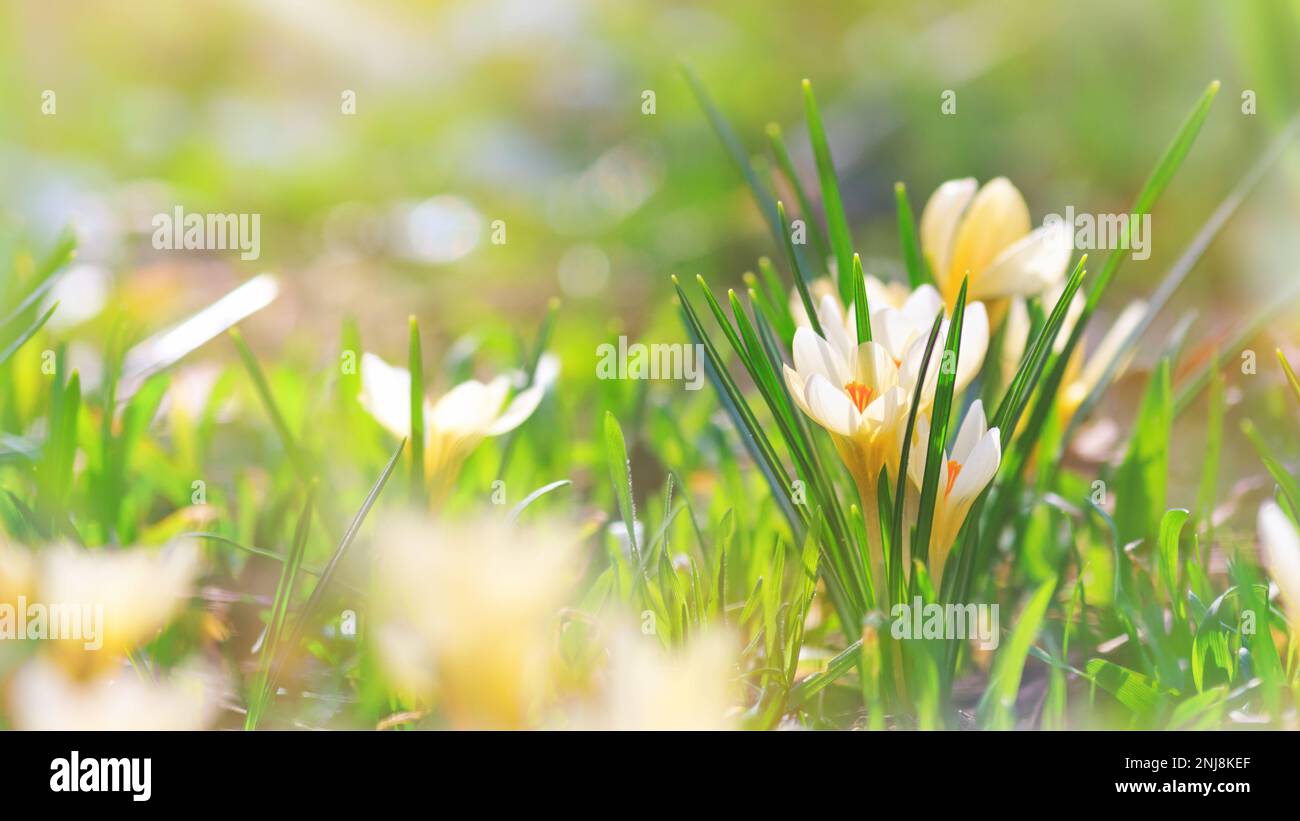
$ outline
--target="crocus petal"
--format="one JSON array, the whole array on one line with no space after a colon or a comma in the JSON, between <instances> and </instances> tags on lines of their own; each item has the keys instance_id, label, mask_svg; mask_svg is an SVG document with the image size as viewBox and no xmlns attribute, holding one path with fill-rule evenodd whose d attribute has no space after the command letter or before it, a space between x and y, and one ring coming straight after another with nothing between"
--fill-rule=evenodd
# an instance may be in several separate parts
<instances>
[{"instance_id":1,"label":"crocus petal","mask_svg":"<svg viewBox=\"0 0 1300 821\"><path fill-rule=\"evenodd\" d=\"M803 381L797 372L782 362L782 369L784 380L793 400L806 414L811 415L804 393Z\"/></svg>"},{"instance_id":2,"label":"crocus petal","mask_svg":"<svg viewBox=\"0 0 1300 821\"><path fill-rule=\"evenodd\" d=\"M438 400L430 410L427 421L429 430L456 435L463 435L484 432L497 419L510 387L508 378L498 377L488 384L472 380L459 384Z\"/></svg>"},{"instance_id":3,"label":"crocus petal","mask_svg":"<svg viewBox=\"0 0 1300 821\"><path fill-rule=\"evenodd\" d=\"M896 385L884 392L881 396L869 403L863 414L863 420L881 429L886 429L894 427L904 420L909 409L910 398L906 391Z\"/></svg>"},{"instance_id":4,"label":"crocus petal","mask_svg":"<svg viewBox=\"0 0 1300 821\"><path fill-rule=\"evenodd\" d=\"M1072 247L1067 229L1059 225L1055 227L1045 225L1029 233L1003 249L979 278L978 292L982 299L1018 295L1032 295L1040 293L1062 281L1072 253Z\"/></svg>"},{"instance_id":5,"label":"crocus petal","mask_svg":"<svg viewBox=\"0 0 1300 821\"><path fill-rule=\"evenodd\" d=\"M944 284L945 297L950 301L955 298L962 279L968 272L972 278L970 298L989 296L982 286L985 272L1002 251L1029 233L1031 228L1028 208L1018 189L1006 178L1000 177L988 182L976 193L959 225L953 246L948 278Z\"/></svg>"},{"instance_id":6,"label":"crocus petal","mask_svg":"<svg viewBox=\"0 0 1300 821\"><path fill-rule=\"evenodd\" d=\"M529 418L539 405L544 393L544 385L538 384L530 387L516 395L501 415L487 428L486 436L495 436L505 433L517 427Z\"/></svg>"},{"instance_id":7,"label":"crocus petal","mask_svg":"<svg viewBox=\"0 0 1300 821\"><path fill-rule=\"evenodd\" d=\"M901 309L902 313L914 323L928 329L933 322L935 317L944 306L943 300L937 289L927 283L920 286L908 297Z\"/></svg>"},{"instance_id":8,"label":"crocus petal","mask_svg":"<svg viewBox=\"0 0 1300 821\"><path fill-rule=\"evenodd\" d=\"M861 415L847 394L841 389L830 383L821 373L813 375L806 384L805 388L810 414L814 420L832 432L850 437L858 428Z\"/></svg>"},{"instance_id":9,"label":"crocus petal","mask_svg":"<svg viewBox=\"0 0 1300 821\"><path fill-rule=\"evenodd\" d=\"M1270 575L1277 584L1288 610L1288 614L1293 622L1300 620L1300 531L1278 504L1270 501L1261 507L1258 516L1257 525L1264 561Z\"/></svg>"},{"instance_id":10,"label":"crocus petal","mask_svg":"<svg viewBox=\"0 0 1300 821\"><path fill-rule=\"evenodd\" d=\"M961 340L955 385L956 392L964 389L973 379L982 367L987 350L990 336L988 315L984 303L977 302L967 305L963 317Z\"/></svg>"},{"instance_id":11,"label":"crocus petal","mask_svg":"<svg viewBox=\"0 0 1300 821\"><path fill-rule=\"evenodd\" d=\"M889 307L872 311L872 329L873 341L878 342L886 348L893 359L901 361L913 340L922 332L919 326L913 322L899 310ZM924 327L927 331L934 317L932 315Z\"/></svg>"},{"instance_id":12,"label":"crocus petal","mask_svg":"<svg viewBox=\"0 0 1300 821\"><path fill-rule=\"evenodd\" d=\"M1025 352L1031 325L1027 307L1022 299L1012 299L1003 326L1001 349L999 353L999 366L1001 371L1003 384L1009 384L1020 364Z\"/></svg>"},{"instance_id":13,"label":"crocus petal","mask_svg":"<svg viewBox=\"0 0 1300 821\"><path fill-rule=\"evenodd\" d=\"M953 445L953 458L962 463L967 462L974 447L987 431L987 421L981 399L976 399L972 404L963 420Z\"/></svg>"},{"instance_id":14,"label":"crocus petal","mask_svg":"<svg viewBox=\"0 0 1300 821\"><path fill-rule=\"evenodd\" d=\"M837 297L829 294L823 297L817 311L824 337L840 354L848 369L852 372L853 350L856 346L856 341L850 340L846 327L845 319ZM856 339L856 330L854 335Z\"/></svg>"},{"instance_id":15,"label":"crocus petal","mask_svg":"<svg viewBox=\"0 0 1300 821\"><path fill-rule=\"evenodd\" d=\"M866 291L868 302L873 312L881 308L887 307L901 309L908 297L909 291L905 284L898 282L885 283L873 276L867 275L865 279Z\"/></svg>"},{"instance_id":16,"label":"crocus petal","mask_svg":"<svg viewBox=\"0 0 1300 821\"><path fill-rule=\"evenodd\" d=\"M972 448L967 461L963 462L959 473L948 496L948 505L959 505L979 494L995 475L1000 464L1001 451L1000 446L1000 432L996 427L988 431Z\"/></svg>"},{"instance_id":17,"label":"crocus petal","mask_svg":"<svg viewBox=\"0 0 1300 821\"><path fill-rule=\"evenodd\" d=\"M376 355L367 352L363 354L361 365L361 392L357 398L365 411L386 429L398 436L405 437L410 435L410 375L408 370L390 365Z\"/></svg>"},{"instance_id":18,"label":"crocus petal","mask_svg":"<svg viewBox=\"0 0 1300 821\"><path fill-rule=\"evenodd\" d=\"M842 354L833 346L809 328L797 328L792 344L795 369L805 381L814 374L821 374L834 385L841 386L851 380L852 375Z\"/></svg>"},{"instance_id":19,"label":"crocus petal","mask_svg":"<svg viewBox=\"0 0 1300 821\"><path fill-rule=\"evenodd\" d=\"M855 380L870 387L877 396L884 390L898 383L898 368L889 349L873 340L860 344L856 357L857 370Z\"/></svg>"},{"instance_id":20,"label":"crocus petal","mask_svg":"<svg viewBox=\"0 0 1300 821\"><path fill-rule=\"evenodd\" d=\"M922 212L920 224L921 246L932 272L942 287L946 287L952 252L959 222L975 195L978 187L975 178L966 178L946 181L931 195Z\"/></svg>"},{"instance_id":21,"label":"crocus petal","mask_svg":"<svg viewBox=\"0 0 1300 821\"><path fill-rule=\"evenodd\" d=\"M1107 331L1090 357L1078 380L1085 394L1091 391L1099 382L1106 369L1114 358L1119 354L1124 343L1141 321L1147 310L1147 303L1143 300L1138 300L1129 304L1116 319L1111 328ZM1134 350L1130 350L1125 359L1131 359Z\"/></svg>"}]
</instances>

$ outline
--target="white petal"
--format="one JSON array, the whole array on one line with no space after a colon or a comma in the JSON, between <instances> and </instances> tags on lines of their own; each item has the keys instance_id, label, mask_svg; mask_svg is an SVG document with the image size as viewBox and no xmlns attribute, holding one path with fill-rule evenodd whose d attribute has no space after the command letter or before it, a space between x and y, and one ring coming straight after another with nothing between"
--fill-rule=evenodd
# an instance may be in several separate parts
<instances>
[{"instance_id":1,"label":"white petal","mask_svg":"<svg viewBox=\"0 0 1300 821\"><path fill-rule=\"evenodd\" d=\"M782 362L782 370L784 379L788 390L793 400L806 414L811 415L804 393L804 388L803 383L798 373Z\"/></svg>"},{"instance_id":2,"label":"white petal","mask_svg":"<svg viewBox=\"0 0 1300 821\"><path fill-rule=\"evenodd\" d=\"M967 306L963 316L960 351L954 390L961 391L970 383L982 367L989 343L990 332L987 312L983 303L975 302Z\"/></svg>"},{"instance_id":3,"label":"white petal","mask_svg":"<svg viewBox=\"0 0 1300 821\"><path fill-rule=\"evenodd\" d=\"M1088 358L1086 365L1076 382L1084 395L1090 392L1097 384L1113 359L1118 355L1123 344L1131 333L1140 323L1146 312L1147 304L1143 299L1129 303L1102 338L1098 346ZM1130 360L1136 349L1130 349L1125 358ZM1119 370L1123 370L1126 361Z\"/></svg>"},{"instance_id":4,"label":"white petal","mask_svg":"<svg viewBox=\"0 0 1300 821\"><path fill-rule=\"evenodd\" d=\"M1072 252L1072 246L1067 228L1059 224L1054 227L1046 225L1031 232L1002 251L980 277L978 291L981 298L1039 294L1063 280Z\"/></svg>"},{"instance_id":5,"label":"white petal","mask_svg":"<svg viewBox=\"0 0 1300 821\"><path fill-rule=\"evenodd\" d=\"M842 386L852 379L852 373L848 368L843 356L829 343L810 329L801 327L797 329L792 344L795 369L805 382L814 374L821 374L834 385Z\"/></svg>"},{"instance_id":6,"label":"white petal","mask_svg":"<svg viewBox=\"0 0 1300 821\"><path fill-rule=\"evenodd\" d=\"M926 329L930 328L937 313L945 307L941 295L933 286L927 283L920 286L908 297L901 310L912 322Z\"/></svg>"},{"instance_id":7,"label":"white petal","mask_svg":"<svg viewBox=\"0 0 1300 821\"><path fill-rule=\"evenodd\" d=\"M933 314L925 325L923 330L900 311L889 307L872 311L872 339L884 346L892 358L901 362L909 346L916 337L930 328L929 323L933 321Z\"/></svg>"},{"instance_id":8,"label":"white petal","mask_svg":"<svg viewBox=\"0 0 1300 821\"><path fill-rule=\"evenodd\" d=\"M1293 619L1300 613L1300 532L1295 524L1275 502L1270 501L1260 508L1257 524L1264 562L1271 576L1278 586Z\"/></svg>"},{"instance_id":9,"label":"white petal","mask_svg":"<svg viewBox=\"0 0 1300 821\"><path fill-rule=\"evenodd\" d=\"M885 346L874 341L869 341L859 346L856 358L858 367L854 379L871 388L877 397L884 391L898 383L898 368L891 353Z\"/></svg>"},{"instance_id":10,"label":"white petal","mask_svg":"<svg viewBox=\"0 0 1300 821\"><path fill-rule=\"evenodd\" d=\"M894 386L869 403L863 414L863 420L881 429L888 429L905 423L906 417L910 407L910 397L905 390L898 386Z\"/></svg>"},{"instance_id":11,"label":"white petal","mask_svg":"<svg viewBox=\"0 0 1300 821\"><path fill-rule=\"evenodd\" d=\"M410 375L408 370L390 365L376 355L367 352L363 354L361 365L361 392L358 397L360 404L379 424L397 436L405 437L410 435Z\"/></svg>"},{"instance_id":12,"label":"white petal","mask_svg":"<svg viewBox=\"0 0 1300 821\"><path fill-rule=\"evenodd\" d=\"M1008 385L1018 369L1026 349L1031 323L1025 302L1021 299L1012 299L1004 322L1001 346L999 354L1003 385Z\"/></svg>"},{"instance_id":13,"label":"white petal","mask_svg":"<svg viewBox=\"0 0 1300 821\"><path fill-rule=\"evenodd\" d=\"M852 341L849 337L843 312L840 307L839 301L836 296L828 294L823 297L821 303L818 307L818 316L825 338L841 355L849 370L853 370L852 364L854 355L853 350L856 346L856 330Z\"/></svg>"},{"instance_id":14,"label":"white petal","mask_svg":"<svg viewBox=\"0 0 1300 821\"><path fill-rule=\"evenodd\" d=\"M976 194L963 216L954 239L948 279L939 281L943 292L948 300L955 299L962 277L969 273L971 279L969 299L980 299L986 295L984 283L986 275L1003 251L1030 233L1031 226L1027 205L1017 188L1003 176L989 181Z\"/></svg>"},{"instance_id":15,"label":"white petal","mask_svg":"<svg viewBox=\"0 0 1300 821\"><path fill-rule=\"evenodd\" d=\"M484 433L497 418L510 388L508 378L498 377L486 385L473 379L458 385L438 400L428 414L428 430L457 435Z\"/></svg>"},{"instance_id":16,"label":"white petal","mask_svg":"<svg viewBox=\"0 0 1300 821\"><path fill-rule=\"evenodd\" d=\"M976 444L987 433L987 421L981 399L976 399L967 412L953 444L953 450L952 457L963 464L968 461L971 453Z\"/></svg>"},{"instance_id":17,"label":"white petal","mask_svg":"<svg viewBox=\"0 0 1300 821\"><path fill-rule=\"evenodd\" d=\"M526 389L515 396L505 410L487 430L485 435L496 436L505 433L517 427L529 418L539 405L545 391L543 384L537 384Z\"/></svg>"},{"instance_id":18,"label":"white petal","mask_svg":"<svg viewBox=\"0 0 1300 821\"><path fill-rule=\"evenodd\" d=\"M900 308L901 304L898 299L900 292L898 283L885 284L874 276L866 275L865 280L866 295L873 314L877 310L885 307ZM906 296L906 289L902 287L901 292L904 297Z\"/></svg>"},{"instance_id":19,"label":"white petal","mask_svg":"<svg viewBox=\"0 0 1300 821\"><path fill-rule=\"evenodd\" d=\"M978 495L992 479L996 473L1000 464L1000 433L997 428L993 428L980 438L971 451L968 460L964 462L948 496L948 504L957 505Z\"/></svg>"},{"instance_id":20,"label":"white petal","mask_svg":"<svg viewBox=\"0 0 1300 821\"><path fill-rule=\"evenodd\" d=\"M847 436L852 435L858 428L861 415L852 401L844 391L828 382L822 374L814 374L808 381L804 389L812 418L832 432Z\"/></svg>"},{"instance_id":21,"label":"white petal","mask_svg":"<svg viewBox=\"0 0 1300 821\"><path fill-rule=\"evenodd\" d=\"M920 235L922 250L930 265L933 275L940 284L946 283L949 273L952 250L959 222L974 197L978 187L975 178L967 178L946 181L931 195L922 212L920 224Z\"/></svg>"}]
</instances>

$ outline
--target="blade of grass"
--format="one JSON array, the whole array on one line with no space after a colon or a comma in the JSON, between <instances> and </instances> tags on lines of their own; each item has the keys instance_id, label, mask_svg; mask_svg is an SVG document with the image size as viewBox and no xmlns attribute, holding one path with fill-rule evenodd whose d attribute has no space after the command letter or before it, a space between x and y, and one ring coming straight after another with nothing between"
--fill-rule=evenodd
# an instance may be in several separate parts
<instances>
[{"instance_id":1,"label":"blade of grass","mask_svg":"<svg viewBox=\"0 0 1300 821\"><path fill-rule=\"evenodd\" d=\"M314 486L308 493L306 502L297 523L291 548L281 570L271 612L259 655L258 670L250 696L244 730L256 730L271 695L270 685L271 667L287 619L289 607L310 530L315 491Z\"/></svg>"},{"instance_id":2,"label":"blade of grass","mask_svg":"<svg viewBox=\"0 0 1300 821\"><path fill-rule=\"evenodd\" d=\"M938 492L939 475L943 466L943 457L947 440L956 375L960 352L960 341L968 282L964 278L953 311L938 374L938 380L932 412L926 461L918 515L918 523L913 535L913 561L919 560L923 567L929 568L929 544ZM921 371L921 382L928 378L928 371Z\"/></svg>"},{"instance_id":3,"label":"blade of grass","mask_svg":"<svg viewBox=\"0 0 1300 821\"><path fill-rule=\"evenodd\" d=\"M794 191L803 217L807 225L815 254L820 263L819 272L829 273L826 269L826 263L830 257L830 249L822 228L816 218L814 206L791 160L779 124L769 122L766 132L778 166Z\"/></svg>"},{"instance_id":4,"label":"blade of grass","mask_svg":"<svg viewBox=\"0 0 1300 821\"><path fill-rule=\"evenodd\" d=\"M409 485L410 497L417 505L425 496L424 466L425 434L424 405L423 363L421 340L417 319L413 314L408 318L409 328L409 347L408 352L410 441Z\"/></svg>"},{"instance_id":5,"label":"blade of grass","mask_svg":"<svg viewBox=\"0 0 1300 821\"><path fill-rule=\"evenodd\" d=\"M895 197L900 243L910 288L914 290L932 279L929 274L926 263L920 251L914 215L904 184L900 181L895 184Z\"/></svg>"},{"instance_id":6,"label":"blade of grass","mask_svg":"<svg viewBox=\"0 0 1300 821\"><path fill-rule=\"evenodd\" d=\"M847 304L853 299L851 275L852 240L838 185L835 169L820 113L814 95L811 82L804 78L802 85L809 136L818 172L829 237L837 268L838 288L842 303Z\"/></svg>"}]
</instances>

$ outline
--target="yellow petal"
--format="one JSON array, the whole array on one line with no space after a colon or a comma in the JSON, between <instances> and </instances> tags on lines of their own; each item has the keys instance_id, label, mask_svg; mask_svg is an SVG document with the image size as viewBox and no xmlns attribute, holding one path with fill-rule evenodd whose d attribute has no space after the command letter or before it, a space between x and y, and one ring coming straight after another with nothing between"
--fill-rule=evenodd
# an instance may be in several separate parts
<instances>
[{"instance_id":1,"label":"yellow petal","mask_svg":"<svg viewBox=\"0 0 1300 821\"><path fill-rule=\"evenodd\" d=\"M958 226L946 281L941 281L946 302L951 306L957 295L963 277L969 274L972 283L967 298L976 299L985 296L978 283L980 277L1001 252L1030 232L1029 209L1017 188L1006 178L1000 177L987 182L975 195Z\"/></svg>"},{"instance_id":2,"label":"yellow petal","mask_svg":"<svg viewBox=\"0 0 1300 821\"><path fill-rule=\"evenodd\" d=\"M941 289L946 291L951 258L958 227L963 214L976 194L977 182L973 177L946 181L933 193L922 211L920 229L922 250L933 274Z\"/></svg>"}]
</instances>

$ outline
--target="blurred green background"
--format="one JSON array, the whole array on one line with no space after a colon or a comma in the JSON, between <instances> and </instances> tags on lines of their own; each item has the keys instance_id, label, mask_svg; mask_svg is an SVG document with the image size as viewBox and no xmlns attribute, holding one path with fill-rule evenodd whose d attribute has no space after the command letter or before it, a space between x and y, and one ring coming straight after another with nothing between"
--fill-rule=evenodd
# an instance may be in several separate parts
<instances>
[{"instance_id":1,"label":"blurred green background","mask_svg":"<svg viewBox=\"0 0 1300 821\"><path fill-rule=\"evenodd\" d=\"M357 315L367 347L400 359L407 313L420 316L428 345L440 355L463 333L486 324L532 333L550 296L565 300L556 341L569 375L590 379L593 347L617 331L682 340L667 276L705 273L716 287L733 284L773 247L752 202L679 73L678 60L690 62L754 154L766 155L765 124L780 123L807 182L815 179L802 123L801 78L812 79L826 117L855 240L869 271L890 277L899 271L891 185L905 180L917 209L944 178L1009 176L1024 192L1035 221L1070 204L1082 212L1122 212L1197 95L1214 78L1224 85L1197 146L1155 216L1151 259L1126 264L1099 318L1104 322L1132 296L1148 293L1202 223L1297 108L1297 2L871 3L491 1L434 3L271 0L159 2L5 3L0 70L3 222L41 240L71 220L79 234L82 275L60 312L65 325L113 298L148 330L168 324L261 270L281 275L285 295L247 325L263 350L323 366L332 361L343 316ZM1198 311L1196 343L1225 336L1295 272L1296 166L1264 183L1212 248L1151 335L1154 340L1187 309ZM262 259L244 263L231 253L160 254L149 245L151 216L179 205L196 212L260 212ZM941 114L941 94L956 92L956 115ZM506 243L489 241L494 220L505 221ZM1242 93L1253 90L1258 114L1242 113ZM341 113L346 91L355 92L355 115ZM55 92L56 112L41 110L46 90ZM654 115L642 113L645 91L654 91Z\"/></svg>"}]
</instances>

